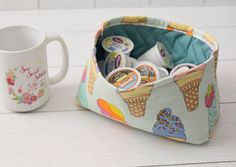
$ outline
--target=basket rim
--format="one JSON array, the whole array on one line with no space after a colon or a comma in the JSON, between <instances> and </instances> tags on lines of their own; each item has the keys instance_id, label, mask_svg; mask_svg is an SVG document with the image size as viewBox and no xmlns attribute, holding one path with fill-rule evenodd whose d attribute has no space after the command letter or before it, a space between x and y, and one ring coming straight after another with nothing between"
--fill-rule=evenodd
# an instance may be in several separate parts
<instances>
[{"instance_id":1,"label":"basket rim","mask_svg":"<svg viewBox=\"0 0 236 167\"><path fill-rule=\"evenodd\" d=\"M187 30L191 29L193 33L191 36L196 38L207 44L212 51L208 59L203 62L190 70L193 71L200 68L200 66L209 64L210 61L214 61L214 56L219 56L215 54L219 52L219 47L218 43L212 35L197 28L190 26L189 25L175 22L162 19L144 16L120 16L122 17L117 17L104 21L97 32L95 37L93 53L91 58L94 56L97 64L96 53L96 45L99 37L102 35L103 31L111 27L125 24L128 25L145 26L157 28L162 29L169 30L168 27L167 27L163 25L168 25L173 24L176 26L180 26L186 28L186 31L178 29L173 28L175 29L169 31L174 31L185 34L185 35L189 35L187 31ZM147 84L141 87L145 87L148 86L152 84L155 85L153 86L158 85L158 87L168 84L171 84L174 80L174 76L169 76L159 80L158 80L152 83ZM144 24L137 22L121 22L122 18L123 20L124 18L128 18L132 20L132 19L151 20L152 25L151 23ZM123 92L123 91L117 89L117 87L116 87L111 84L108 85L114 88L116 91ZM103 81L108 83L108 81L103 77L102 76ZM99 73L101 73L100 69L99 68ZM136 88L132 89L130 90L135 90Z\"/></svg>"},{"instance_id":2,"label":"basket rim","mask_svg":"<svg viewBox=\"0 0 236 167\"><path fill-rule=\"evenodd\" d=\"M192 36L200 40L206 44L211 48L213 53L217 52L219 49L219 45L217 41L210 33L203 31L200 29L187 24L180 23L172 21L166 19L162 19L145 16L122 16L118 17L112 18L111 19L104 21L97 32L96 38L95 41L95 46L97 42L97 38L101 35L104 30L114 26L120 25L124 24L129 25L144 26L157 28L161 29L170 30L166 25L174 24L176 26L186 27L186 29L192 29L193 34L190 36ZM136 23L120 22L120 21L125 18L129 18L131 19L140 18L147 19L152 21L151 23L149 22L146 24L145 25L141 23ZM184 34L189 35L186 31L174 28L170 31L174 31L179 32ZM204 36L205 34L205 38Z\"/></svg>"}]
</instances>

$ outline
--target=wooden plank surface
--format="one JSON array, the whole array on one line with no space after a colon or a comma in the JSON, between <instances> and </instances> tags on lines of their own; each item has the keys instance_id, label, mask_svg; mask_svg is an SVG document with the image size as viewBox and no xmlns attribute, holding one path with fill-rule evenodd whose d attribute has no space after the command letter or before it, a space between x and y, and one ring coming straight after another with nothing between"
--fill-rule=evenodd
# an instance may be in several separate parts
<instances>
[{"instance_id":1,"label":"wooden plank surface","mask_svg":"<svg viewBox=\"0 0 236 167\"><path fill-rule=\"evenodd\" d=\"M1 130L0 137L0 166L7 166L4 164L17 164L22 166L30 161L30 166L35 166L43 162L47 163L42 166L68 166L72 167L81 166L134 166L157 165L212 162L227 161L231 161L235 160L236 147L235 143L236 139L234 126L236 120L232 119L235 115L235 110L236 104L221 105L221 115L211 142L198 146L187 144L183 144L175 142L138 130L114 122L89 111L72 111L62 112L58 111L38 112L26 114L0 114Z\"/></svg>"},{"instance_id":2,"label":"wooden plank surface","mask_svg":"<svg viewBox=\"0 0 236 167\"><path fill-rule=\"evenodd\" d=\"M137 8L129 9L131 8L109 9L96 9L66 10L46 10L24 11L13 11L9 12L3 11L0 12L0 18L2 18L0 22L0 27L8 25L17 24L32 24L40 27L46 31L54 32L83 31L96 31L103 21L115 17L129 15L139 15L152 17L166 19L195 26L200 28L205 27L236 27L236 20L232 18L236 15L235 7L173 7L170 8Z\"/></svg>"},{"instance_id":3,"label":"wooden plank surface","mask_svg":"<svg viewBox=\"0 0 236 167\"><path fill-rule=\"evenodd\" d=\"M49 102L46 105L34 112L26 114L15 113L4 108L0 101L0 166L7 167L67 167L90 166L162 166L213 167L224 166L231 167L236 165L236 131L234 126L236 123L235 115L236 101L236 76L234 72L236 71L236 59L234 51L235 43L236 20L232 18L236 15L236 7L231 7L197 8L162 8L140 9L107 9L85 10L60 10L0 12L0 27L11 24L33 24L41 27L49 33L56 33L61 35L65 40L68 46L70 54L70 66L69 71L65 79L61 82L51 87L51 93ZM220 91L221 111L220 118L213 136L212 141L200 146L195 146L188 144L183 144L171 141L119 124L78 107L75 103L75 98L84 65L89 57L92 47L94 33L102 20L121 15L148 15L154 17L161 17L185 23L189 23L209 32L216 37L220 45L220 59L218 67L218 78ZM60 55L60 51L57 43L52 43L48 48L49 72L51 76L59 70L61 64ZM198 13L206 15L202 18ZM74 22L74 17L78 20Z\"/></svg>"},{"instance_id":4,"label":"wooden plank surface","mask_svg":"<svg viewBox=\"0 0 236 167\"><path fill-rule=\"evenodd\" d=\"M0 10L29 10L36 9L38 8L38 4L37 0L0 0Z\"/></svg>"},{"instance_id":5,"label":"wooden plank surface","mask_svg":"<svg viewBox=\"0 0 236 167\"><path fill-rule=\"evenodd\" d=\"M234 167L236 166L236 162L228 161L221 161L223 162L219 162L211 163L212 162L199 163L193 164L195 163L189 164L182 164L174 165L176 164L170 165L159 165L162 167L168 166L183 167ZM157 167L159 166L154 166Z\"/></svg>"}]
</instances>

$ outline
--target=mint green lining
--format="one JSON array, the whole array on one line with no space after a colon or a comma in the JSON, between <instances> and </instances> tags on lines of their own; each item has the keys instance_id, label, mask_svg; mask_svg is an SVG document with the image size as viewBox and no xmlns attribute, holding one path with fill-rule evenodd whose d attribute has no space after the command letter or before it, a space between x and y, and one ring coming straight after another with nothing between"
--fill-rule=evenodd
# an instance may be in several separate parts
<instances>
[{"instance_id":1,"label":"mint green lining","mask_svg":"<svg viewBox=\"0 0 236 167\"><path fill-rule=\"evenodd\" d=\"M174 65L177 65L183 63L187 63L200 64L207 60L212 52L211 48L206 44L200 40L194 37L189 36L180 32L172 31L161 29L154 27L122 24L120 25L113 26L104 30L103 35L99 37L96 47L97 49L97 61L101 60L105 58L105 52L102 47L102 40L108 36L117 35L123 36L127 37L132 40L134 44L134 48L130 55L132 57L137 58L155 45L156 42L159 41L164 44L170 53L173 59Z\"/></svg>"}]
</instances>

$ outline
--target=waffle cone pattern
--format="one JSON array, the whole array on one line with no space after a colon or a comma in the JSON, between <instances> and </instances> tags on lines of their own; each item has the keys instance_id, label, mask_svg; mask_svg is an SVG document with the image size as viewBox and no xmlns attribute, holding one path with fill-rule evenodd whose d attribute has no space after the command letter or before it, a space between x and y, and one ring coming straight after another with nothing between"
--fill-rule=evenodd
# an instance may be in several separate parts
<instances>
[{"instance_id":1,"label":"waffle cone pattern","mask_svg":"<svg viewBox=\"0 0 236 167\"><path fill-rule=\"evenodd\" d=\"M139 87L133 90L129 91L119 92L119 93L123 100L127 103L130 113L135 117L144 117L145 113L146 105L146 103L151 94L152 88L153 88L153 84L145 86L142 87Z\"/></svg>"},{"instance_id":2,"label":"waffle cone pattern","mask_svg":"<svg viewBox=\"0 0 236 167\"><path fill-rule=\"evenodd\" d=\"M95 75L90 72L89 76L88 87L88 91L90 95L93 95L93 91L94 85L96 79Z\"/></svg>"},{"instance_id":3,"label":"waffle cone pattern","mask_svg":"<svg viewBox=\"0 0 236 167\"><path fill-rule=\"evenodd\" d=\"M185 103L188 111L191 112L197 108L199 103L198 98L199 90L199 86L202 79L203 71L201 70L194 72L187 75L183 77L176 81L176 83L181 91L182 91L184 98Z\"/></svg>"},{"instance_id":4,"label":"waffle cone pattern","mask_svg":"<svg viewBox=\"0 0 236 167\"><path fill-rule=\"evenodd\" d=\"M214 70L215 74L215 79L216 77L217 68L218 56L218 51L214 53L214 58L215 68L215 72Z\"/></svg>"},{"instance_id":5,"label":"waffle cone pattern","mask_svg":"<svg viewBox=\"0 0 236 167\"><path fill-rule=\"evenodd\" d=\"M90 95L93 95L93 91L95 82L97 77L97 73L95 64L94 59L90 59L90 70L89 74L88 87L88 91Z\"/></svg>"}]
</instances>

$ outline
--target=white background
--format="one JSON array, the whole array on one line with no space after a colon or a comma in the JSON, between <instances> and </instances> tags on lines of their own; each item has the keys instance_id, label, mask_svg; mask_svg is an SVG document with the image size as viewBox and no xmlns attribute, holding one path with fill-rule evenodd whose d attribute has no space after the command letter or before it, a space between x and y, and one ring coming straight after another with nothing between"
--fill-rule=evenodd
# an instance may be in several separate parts
<instances>
[{"instance_id":1,"label":"white background","mask_svg":"<svg viewBox=\"0 0 236 167\"><path fill-rule=\"evenodd\" d=\"M236 2L232 0L207 0L203 1L191 0L140 0L121 0L117 1L103 0L81 0L0 0L0 28L15 24L28 24L38 26L47 33L53 33L61 35L65 40L69 50L70 64L68 73L63 81L51 87L50 100L46 105L34 112L23 114L12 112L5 108L0 98L0 167L75 167L92 166L111 167L141 166L202 167L236 167L236 161L236 78L236 56L235 52L236 26L236 6L230 7ZM188 24L210 33L216 38L220 46L219 60L217 72L219 84L220 100L220 118L210 142L198 146L171 141L136 129L125 126L78 107L75 103L75 98L81 77L83 69L90 54L93 45L94 35L103 21L115 17L124 15L139 15L165 19ZM57 43L52 43L48 48L49 75L55 74L61 68L60 50ZM43 10L5 11L5 9L38 9L39 5ZM87 8L89 9L61 10L49 10L53 8ZM141 8L141 6L149 7L151 2L153 7L161 6L161 8ZM127 7L118 9L108 7ZM168 7L173 6L189 6L187 7ZM100 9L92 9L97 6ZM208 5L208 7L198 7Z\"/></svg>"}]
</instances>

